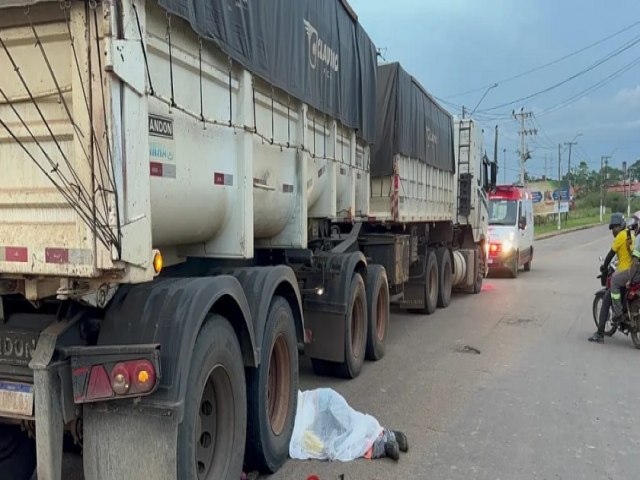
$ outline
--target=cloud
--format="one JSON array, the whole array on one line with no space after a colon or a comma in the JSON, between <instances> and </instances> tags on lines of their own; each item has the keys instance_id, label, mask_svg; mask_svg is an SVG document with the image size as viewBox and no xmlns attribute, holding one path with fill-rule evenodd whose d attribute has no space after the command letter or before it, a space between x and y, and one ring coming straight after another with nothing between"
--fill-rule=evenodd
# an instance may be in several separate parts
<instances>
[{"instance_id":1,"label":"cloud","mask_svg":"<svg viewBox=\"0 0 640 480\"><path fill-rule=\"evenodd\" d=\"M636 85L638 86L628 88L624 88L620 90L616 93L614 97L614 101L619 104L628 107L636 107L640 106L640 85Z\"/></svg>"},{"instance_id":2,"label":"cloud","mask_svg":"<svg viewBox=\"0 0 640 480\"><path fill-rule=\"evenodd\" d=\"M624 124L625 129L626 128L633 129L640 129L640 119L636 119L636 120L629 121Z\"/></svg>"}]
</instances>

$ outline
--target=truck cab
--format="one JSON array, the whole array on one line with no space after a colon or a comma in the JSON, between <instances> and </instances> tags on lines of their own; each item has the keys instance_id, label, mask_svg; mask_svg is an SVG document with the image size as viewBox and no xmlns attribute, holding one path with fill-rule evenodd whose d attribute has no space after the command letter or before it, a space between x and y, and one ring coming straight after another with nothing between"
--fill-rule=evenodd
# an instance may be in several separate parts
<instances>
[{"instance_id":1,"label":"truck cab","mask_svg":"<svg viewBox=\"0 0 640 480\"><path fill-rule=\"evenodd\" d=\"M490 240L488 261L489 271L507 269L513 278L517 277L520 267L524 267L525 271L530 271L534 248L533 246L534 234L533 205L531 193L522 187L518 186L503 185L497 187L489 194L489 236Z\"/></svg>"}]
</instances>

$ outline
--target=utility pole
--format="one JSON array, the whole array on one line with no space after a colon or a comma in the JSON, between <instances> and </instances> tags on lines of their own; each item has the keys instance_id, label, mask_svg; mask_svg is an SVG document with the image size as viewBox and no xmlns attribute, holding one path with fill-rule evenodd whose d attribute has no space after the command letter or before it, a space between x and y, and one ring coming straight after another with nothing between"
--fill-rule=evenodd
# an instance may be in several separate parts
<instances>
[{"instance_id":1,"label":"utility pole","mask_svg":"<svg viewBox=\"0 0 640 480\"><path fill-rule=\"evenodd\" d=\"M629 182L627 182L628 178L627 161L623 161L622 165L623 169L623 191L626 197L627 203L627 218L631 217L630 216L630 193L631 187L630 180L629 178ZM627 188L627 183L629 183L629 187L627 191Z\"/></svg>"},{"instance_id":2,"label":"utility pole","mask_svg":"<svg viewBox=\"0 0 640 480\"><path fill-rule=\"evenodd\" d=\"M507 166L506 149L503 149L503 157L504 167L503 178L503 182L506 186L507 180L506 182Z\"/></svg>"},{"instance_id":3,"label":"utility pole","mask_svg":"<svg viewBox=\"0 0 640 480\"><path fill-rule=\"evenodd\" d=\"M603 221L604 205L604 197L606 173L606 169L608 165L608 160L612 156L601 156L601 182L600 205L600 223L604 222ZM604 170L602 169L604 164Z\"/></svg>"},{"instance_id":4,"label":"utility pole","mask_svg":"<svg viewBox=\"0 0 640 480\"><path fill-rule=\"evenodd\" d=\"M567 184L568 186L568 200L571 201L571 158L572 146L577 144L576 139L580 136L582 136L582 133L578 133L574 138L574 139L569 142L565 142L565 145L568 145L569 150L568 157Z\"/></svg>"},{"instance_id":5,"label":"utility pole","mask_svg":"<svg viewBox=\"0 0 640 480\"><path fill-rule=\"evenodd\" d=\"M569 150L568 155L568 167L567 174L568 190L568 194L570 198L571 186L571 157L572 147L573 145L577 145L577 142L573 141L569 142L565 142L565 145L568 145Z\"/></svg>"},{"instance_id":6,"label":"utility pole","mask_svg":"<svg viewBox=\"0 0 640 480\"><path fill-rule=\"evenodd\" d=\"M558 195L558 204L557 225L557 229L560 230L561 228L561 215L560 211L561 201L561 192L560 188L561 174L561 144L558 144L558 191L557 189Z\"/></svg>"},{"instance_id":7,"label":"utility pole","mask_svg":"<svg viewBox=\"0 0 640 480\"><path fill-rule=\"evenodd\" d=\"M529 118L533 116L533 112L524 112L522 108L519 113L512 112L513 118L520 121L520 129L519 134L521 138L520 157L520 184L525 185L525 162L530 156L529 152L526 150L525 135L537 135L537 129L525 129L525 119Z\"/></svg>"}]
</instances>

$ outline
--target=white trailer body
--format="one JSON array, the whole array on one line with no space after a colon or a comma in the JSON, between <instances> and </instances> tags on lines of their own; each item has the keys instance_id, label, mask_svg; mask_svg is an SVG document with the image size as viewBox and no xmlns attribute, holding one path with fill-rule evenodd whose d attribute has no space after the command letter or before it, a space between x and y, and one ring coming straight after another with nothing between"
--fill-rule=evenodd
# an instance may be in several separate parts
<instances>
[{"instance_id":1,"label":"white trailer body","mask_svg":"<svg viewBox=\"0 0 640 480\"><path fill-rule=\"evenodd\" d=\"M124 39L115 38L117 14L107 11L97 19L97 30L78 5L66 12L53 1L40 9L48 20L32 29L21 9L3 16L3 39L8 51L0 50L1 64L18 68L22 78L11 70L0 78L0 87L7 97L0 99L0 114L7 127L0 129L0 176L0 271L7 276L88 278L95 283L136 283L153 279L153 248L160 249L169 265L189 256L244 259L253 258L255 246L278 248L307 248L307 218L349 219L369 214L369 145L353 129L264 82L217 49L206 46L184 20L169 17L150 1L145 8L124 8ZM146 52L137 40L139 20ZM36 34L43 49L33 47ZM79 205L74 209L69 203L69 198Z\"/></svg>"},{"instance_id":2,"label":"white trailer body","mask_svg":"<svg viewBox=\"0 0 640 480\"><path fill-rule=\"evenodd\" d=\"M375 92L375 48L344 0L293 0L277 3L194 0L193 4L217 12L219 21L204 26L204 17L181 9L181 2L170 0L74 1L10 0L0 3L0 334L13 348L0 348L0 447L0 466L19 479L38 457L39 478L60 478L63 433L84 444L85 479L147 478L238 478L243 465L270 474L286 460L296 406L298 346L308 342L323 350L327 338L332 359L348 377L358 375L364 356L364 342L358 365L345 361L345 327L354 315L362 328L367 328L366 260L361 252L323 253L320 244L309 245L328 233L331 225L369 216L370 188L369 171ZM313 331L303 323L303 297L305 310L343 326L341 334L328 338L323 324ZM203 417L218 415L212 424Z\"/></svg>"}]
</instances>

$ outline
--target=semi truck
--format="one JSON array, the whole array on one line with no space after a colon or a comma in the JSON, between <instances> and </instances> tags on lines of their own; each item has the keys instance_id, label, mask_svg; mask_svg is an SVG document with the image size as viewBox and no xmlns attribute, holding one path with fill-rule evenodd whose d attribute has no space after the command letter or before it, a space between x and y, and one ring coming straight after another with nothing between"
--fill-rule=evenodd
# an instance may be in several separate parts
<instances>
[{"instance_id":1,"label":"semi truck","mask_svg":"<svg viewBox=\"0 0 640 480\"><path fill-rule=\"evenodd\" d=\"M391 305L428 314L447 306L455 289L478 293L486 270L487 191L495 180L495 166L484 156L481 131L471 119L454 120L399 64L377 65L375 47L345 0L291 0L280 2L145 0L98 1L5 0L0 7L0 424L0 478L28 479L36 468L39 479L61 479L63 447L69 440L81 447L85 479L236 479L244 468L273 473L285 462L296 410L299 352L309 356L315 372L353 378L360 373L364 360L384 357Z\"/></svg>"}]
</instances>

